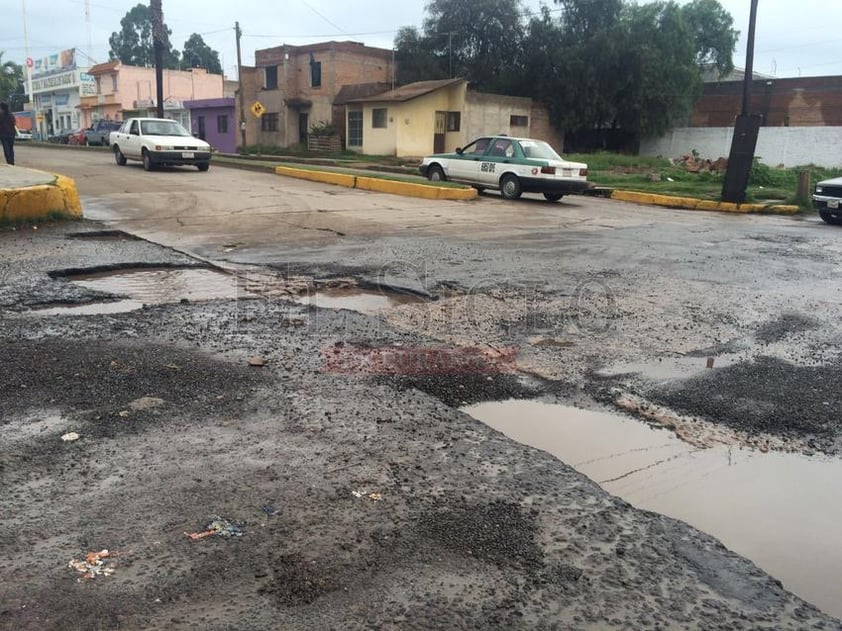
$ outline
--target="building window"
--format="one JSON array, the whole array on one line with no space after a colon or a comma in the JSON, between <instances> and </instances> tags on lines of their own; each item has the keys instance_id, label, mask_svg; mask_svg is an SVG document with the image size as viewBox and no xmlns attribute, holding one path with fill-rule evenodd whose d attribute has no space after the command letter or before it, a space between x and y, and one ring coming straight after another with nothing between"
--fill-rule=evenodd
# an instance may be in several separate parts
<instances>
[{"instance_id":1,"label":"building window","mask_svg":"<svg viewBox=\"0 0 842 631\"><path fill-rule=\"evenodd\" d=\"M278 66L270 66L264 68L265 75L264 88L268 90L274 90L278 88Z\"/></svg>"},{"instance_id":2,"label":"building window","mask_svg":"<svg viewBox=\"0 0 842 631\"><path fill-rule=\"evenodd\" d=\"M261 118L261 131L266 132L277 132L279 124L279 113L265 113Z\"/></svg>"},{"instance_id":3,"label":"building window","mask_svg":"<svg viewBox=\"0 0 842 631\"><path fill-rule=\"evenodd\" d=\"M349 111L348 116L348 146L358 147L362 147L363 143L363 111Z\"/></svg>"},{"instance_id":4,"label":"building window","mask_svg":"<svg viewBox=\"0 0 842 631\"><path fill-rule=\"evenodd\" d=\"M461 112L447 112L447 124L446 128L447 132L459 132L461 128Z\"/></svg>"},{"instance_id":5,"label":"building window","mask_svg":"<svg viewBox=\"0 0 842 631\"><path fill-rule=\"evenodd\" d=\"M311 75L311 87L316 88L321 87L322 83L322 66L321 62L317 62L311 59L310 63Z\"/></svg>"},{"instance_id":6,"label":"building window","mask_svg":"<svg viewBox=\"0 0 842 631\"><path fill-rule=\"evenodd\" d=\"M102 90L101 77L96 77L96 86L97 94L102 94Z\"/></svg>"},{"instance_id":7,"label":"building window","mask_svg":"<svg viewBox=\"0 0 842 631\"><path fill-rule=\"evenodd\" d=\"M529 123L529 117L525 116L511 115L510 120L510 126L515 127L528 127Z\"/></svg>"},{"instance_id":8,"label":"building window","mask_svg":"<svg viewBox=\"0 0 842 631\"><path fill-rule=\"evenodd\" d=\"M112 75L111 74L112 84L112 91L113 93L117 93L118 89L118 79L116 74Z\"/></svg>"},{"instance_id":9,"label":"building window","mask_svg":"<svg viewBox=\"0 0 842 631\"><path fill-rule=\"evenodd\" d=\"M372 128L387 128L387 115L388 111L387 108L376 108L372 110Z\"/></svg>"},{"instance_id":10,"label":"building window","mask_svg":"<svg viewBox=\"0 0 842 631\"><path fill-rule=\"evenodd\" d=\"M228 134L228 115L217 115L217 129L218 133L223 134Z\"/></svg>"}]
</instances>

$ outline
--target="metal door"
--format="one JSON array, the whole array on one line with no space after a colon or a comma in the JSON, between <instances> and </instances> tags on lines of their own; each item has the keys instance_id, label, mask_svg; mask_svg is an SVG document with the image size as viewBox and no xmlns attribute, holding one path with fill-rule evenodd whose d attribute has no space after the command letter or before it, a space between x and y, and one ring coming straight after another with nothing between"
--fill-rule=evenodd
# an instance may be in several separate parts
<instances>
[{"instance_id":1,"label":"metal door","mask_svg":"<svg viewBox=\"0 0 842 631\"><path fill-rule=\"evenodd\" d=\"M442 111L437 111L435 114L434 148L434 153L444 153L446 149L446 131L447 113Z\"/></svg>"}]
</instances>

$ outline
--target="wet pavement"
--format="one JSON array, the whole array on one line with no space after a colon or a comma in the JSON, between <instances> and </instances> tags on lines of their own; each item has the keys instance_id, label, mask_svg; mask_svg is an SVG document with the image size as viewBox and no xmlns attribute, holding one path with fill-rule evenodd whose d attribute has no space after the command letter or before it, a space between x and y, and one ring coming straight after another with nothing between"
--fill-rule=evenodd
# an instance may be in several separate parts
<instances>
[{"instance_id":1,"label":"wet pavement","mask_svg":"<svg viewBox=\"0 0 842 631\"><path fill-rule=\"evenodd\" d=\"M488 194L474 204L421 202L221 169L213 180L189 170L120 169L95 152L73 153L25 148L21 158L73 175L97 223L0 232L0 353L7 370L0 379L3 438L17 445L0 460L5 492L0 508L16 517L0 534L6 558L17 559L0 577L0 623L23 628L57 628L68 619L81 626L274 628L280 618L299 628L397 626L507 628L840 628L840 624L786 593L775 580L832 610L832 584L797 575L795 555L822 554L823 525L836 517L822 502L834 492L811 462L835 468L838 438L834 377L839 358L839 232L810 218L733 217L653 209L581 197L550 205L531 198L515 205ZM626 476L659 460L647 439L609 421L596 437L578 429L560 458L638 506L656 500L762 565L774 578L683 522L634 509L553 456L516 443L456 408L514 398L629 411L675 460ZM35 317L35 310L133 299L125 289L89 287L67 280L72 275L189 266L215 267L251 294L248 299L166 300L129 313ZM64 571L67 561L104 548L125 552L108 584L80 585ZM192 542L183 535L204 528L217 517L243 526L243 537ZM779 495L804 514L802 524L781 518ZM775 527L754 519L729 524L728 514L768 514ZM541 418L534 408L510 413L520 426ZM682 496L680 472L704 503ZM533 443L546 450L554 437L541 429ZM603 461L630 442L642 451ZM749 524L758 524L752 545L744 547ZM356 356L362 371L334 361ZM794 498L790 481L811 491ZM475 358L515 358L481 365ZM27 557L36 533L42 544Z\"/></svg>"}]
</instances>

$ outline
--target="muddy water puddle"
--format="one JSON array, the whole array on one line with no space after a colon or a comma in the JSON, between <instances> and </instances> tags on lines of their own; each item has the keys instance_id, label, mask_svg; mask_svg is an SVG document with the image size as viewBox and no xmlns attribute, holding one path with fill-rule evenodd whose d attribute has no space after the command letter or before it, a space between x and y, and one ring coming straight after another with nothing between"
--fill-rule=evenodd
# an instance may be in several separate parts
<instances>
[{"instance_id":1,"label":"muddy water puddle","mask_svg":"<svg viewBox=\"0 0 842 631\"><path fill-rule=\"evenodd\" d=\"M39 315L90 315L124 313L141 309L145 305L175 304L183 301L196 302L223 299L236 299L240 293L235 277L215 270L204 268L171 268L163 267L134 269L67 276L66 281L95 291L126 297L122 300L82 304L62 305L35 311Z\"/></svg>"},{"instance_id":2,"label":"muddy water puddle","mask_svg":"<svg viewBox=\"0 0 842 631\"><path fill-rule=\"evenodd\" d=\"M355 287L343 287L320 290L294 298L295 302L304 305L337 310L343 309L371 315L403 305L423 302L423 298L410 294L362 289Z\"/></svg>"},{"instance_id":3,"label":"muddy water puddle","mask_svg":"<svg viewBox=\"0 0 842 631\"><path fill-rule=\"evenodd\" d=\"M842 517L842 459L723 447L699 449L678 439L671 432L622 416L530 401L511 401L466 407L463 411L519 442L545 450L600 484L604 489L638 507L677 518L721 540L727 547L746 557L783 582L785 587L831 614L842 618L842 546L838 537Z\"/></svg>"}]
</instances>

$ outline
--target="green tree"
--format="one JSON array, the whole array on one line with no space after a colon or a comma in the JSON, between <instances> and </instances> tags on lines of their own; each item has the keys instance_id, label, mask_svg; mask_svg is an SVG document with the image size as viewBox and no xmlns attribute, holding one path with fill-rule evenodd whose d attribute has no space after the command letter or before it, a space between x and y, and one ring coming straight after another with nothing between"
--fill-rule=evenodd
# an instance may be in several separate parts
<instances>
[{"instance_id":1,"label":"green tree","mask_svg":"<svg viewBox=\"0 0 842 631\"><path fill-rule=\"evenodd\" d=\"M187 40L184 44L183 51L181 57L181 65L182 69L197 68L204 68L208 73L217 74L222 74L222 67L220 61L218 52L212 49L206 44L201 35L194 33Z\"/></svg>"},{"instance_id":2,"label":"green tree","mask_svg":"<svg viewBox=\"0 0 842 631\"><path fill-rule=\"evenodd\" d=\"M17 111L22 109L26 99L24 85L24 76L23 67L10 60L3 62L4 51L0 51L0 101L8 103L12 111Z\"/></svg>"},{"instance_id":3,"label":"green tree","mask_svg":"<svg viewBox=\"0 0 842 631\"><path fill-rule=\"evenodd\" d=\"M151 13L149 6L144 4L139 4L129 10L121 20L121 31L112 33L109 39L110 49L110 58L118 60L125 64L129 65L149 67L154 65L153 28ZM179 53L175 50L170 42L171 31L165 24L163 38L163 63L165 68L179 69Z\"/></svg>"},{"instance_id":4,"label":"green tree","mask_svg":"<svg viewBox=\"0 0 842 631\"><path fill-rule=\"evenodd\" d=\"M467 78L475 89L504 92L513 82L516 72L516 64L524 34L520 0L430 0L426 6L423 34L411 27L401 29L395 42L396 54L399 63L398 76L401 81L438 78L451 76ZM400 67L405 62L409 67L403 71ZM424 72L424 65L428 63L428 71Z\"/></svg>"},{"instance_id":5,"label":"green tree","mask_svg":"<svg viewBox=\"0 0 842 631\"><path fill-rule=\"evenodd\" d=\"M396 74L396 80L399 86L418 81L441 79L449 77L447 51L442 55L440 48L436 46L415 27L404 27L399 30L395 40L395 53L397 69Z\"/></svg>"},{"instance_id":6,"label":"green tree","mask_svg":"<svg viewBox=\"0 0 842 631\"><path fill-rule=\"evenodd\" d=\"M733 70L733 53L740 33L733 28L733 17L721 6L717 0L694 0L682 7L683 17L693 31L698 65L714 65L723 76Z\"/></svg>"}]
</instances>

